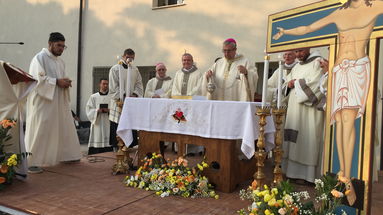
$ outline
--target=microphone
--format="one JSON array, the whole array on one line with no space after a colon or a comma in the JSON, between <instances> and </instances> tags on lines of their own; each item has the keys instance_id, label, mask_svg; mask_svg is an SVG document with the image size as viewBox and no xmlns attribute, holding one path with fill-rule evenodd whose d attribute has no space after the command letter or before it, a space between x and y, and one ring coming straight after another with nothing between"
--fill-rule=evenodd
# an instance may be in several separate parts
<instances>
[{"instance_id":1,"label":"microphone","mask_svg":"<svg viewBox=\"0 0 383 215\"><path fill-rule=\"evenodd\" d=\"M24 42L0 42L0 45L14 44L19 45L24 45Z\"/></svg>"}]
</instances>

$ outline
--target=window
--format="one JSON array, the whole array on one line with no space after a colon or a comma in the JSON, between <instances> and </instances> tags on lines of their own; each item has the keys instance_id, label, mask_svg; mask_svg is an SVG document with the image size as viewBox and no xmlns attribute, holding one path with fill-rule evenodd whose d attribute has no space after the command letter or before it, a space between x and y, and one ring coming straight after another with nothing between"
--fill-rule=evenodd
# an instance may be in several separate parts
<instances>
[{"instance_id":1,"label":"window","mask_svg":"<svg viewBox=\"0 0 383 215\"><path fill-rule=\"evenodd\" d=\"M164 8L182 5L184 5L184 0L153 0L153 8L155 9L160 8Z\"/></svg>"},{"instance_id":2,"label":"window","mask_svg":"<svg viewBox=\"0 0 383 215\"><path fill-rule=\"evenodd\" d=\"M111 67L112 66L100 66L98 67L93 67L93 93L95 93L99 91L99 82L101 78L105 78L108 79L109 77L109 71ZM141 75L144 89L145 90L147 82L152 78L155 77L155 66L137 66Z\"/></svg>"}]
</instances>

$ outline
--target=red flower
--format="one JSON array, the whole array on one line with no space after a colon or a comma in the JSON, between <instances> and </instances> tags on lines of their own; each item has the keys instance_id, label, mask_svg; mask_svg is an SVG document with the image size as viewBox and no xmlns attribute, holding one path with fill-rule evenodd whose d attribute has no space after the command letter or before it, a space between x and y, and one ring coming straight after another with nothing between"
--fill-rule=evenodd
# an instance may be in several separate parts
<instances>
[{"instance_id":1,"label":"red flower","mask_svg":"<svg viewBox=\"0 0 383 215\"><path fill-rule=\"evenodd\" d=\"M181 111L176 111L176 113L175 113L177 117L179 117L181 119L183 115L183 112Z\"/></svg>"}]
</instances>

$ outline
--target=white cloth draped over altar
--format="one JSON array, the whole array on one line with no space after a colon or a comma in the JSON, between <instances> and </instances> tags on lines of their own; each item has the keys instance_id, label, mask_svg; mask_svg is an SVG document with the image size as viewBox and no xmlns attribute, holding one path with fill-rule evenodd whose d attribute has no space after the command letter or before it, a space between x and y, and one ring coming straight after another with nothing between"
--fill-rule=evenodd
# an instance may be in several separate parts
<instances>
[{"instance_id":1,"label":"white cloth draped over altar","mask_svg":"<svg viewBox=\"0 0 383 215\"><path fill-rule=\"evenodd\" d=\"M117 133L123 140L126 146L130 145L133 139L131 130L142 130L156 132L160 132L181 134L197 136L208 138L229 139L242 139L241 151L249 158L253 157L255 150L254 140L258 139L259 131L259 119L256 115L256 106L260 106L260 103L250 102L224 101L202 100L185 100L163 99L133 98L127 98L126 97ZM269 116L265 127L266 151L270 151L274 146L274 138L275 126L271 116Z\"/></svg>"}]
</instances>

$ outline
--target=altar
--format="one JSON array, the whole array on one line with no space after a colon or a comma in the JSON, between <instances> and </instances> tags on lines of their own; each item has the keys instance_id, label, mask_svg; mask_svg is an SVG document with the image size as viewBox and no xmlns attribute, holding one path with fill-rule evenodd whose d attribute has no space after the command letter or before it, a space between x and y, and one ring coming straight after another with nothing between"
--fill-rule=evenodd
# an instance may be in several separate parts
<instances>
[{"instance_id":1,"label":"altar","mask_svg":"<svg viewBox=\"0 0 383 215\"><path fill-rule=\"evenodd\" d=\"M165 141L176 142L178 147L178 155L181 156L185 154L186 144L203 145L206 150L206 162L211 166L203 172L216 187L216 189L226 192L230 192L234 190L236 185L245 180L251 179L256 169L256 163L255 158L251 159L255 151L255 141L258 137L259 131L259 127L258 123L259 119L256 115L256 107L261 103L247 102L219 101L205 100L184 100L162 99L132 98L126 98L123 109L117 133L128 147L131 144L133 139L131 130L139 130L139 137L138 160L141 161L148 152L160 152L159 141ZM266 151L270 151L274 146L274 134L275 130L272 118L268 116L265 128L266 144ZM237 158L239 153L236 148L237 140L242 140L240 149L245 156L251 160Z\"/></svg>"}]
</instances>

